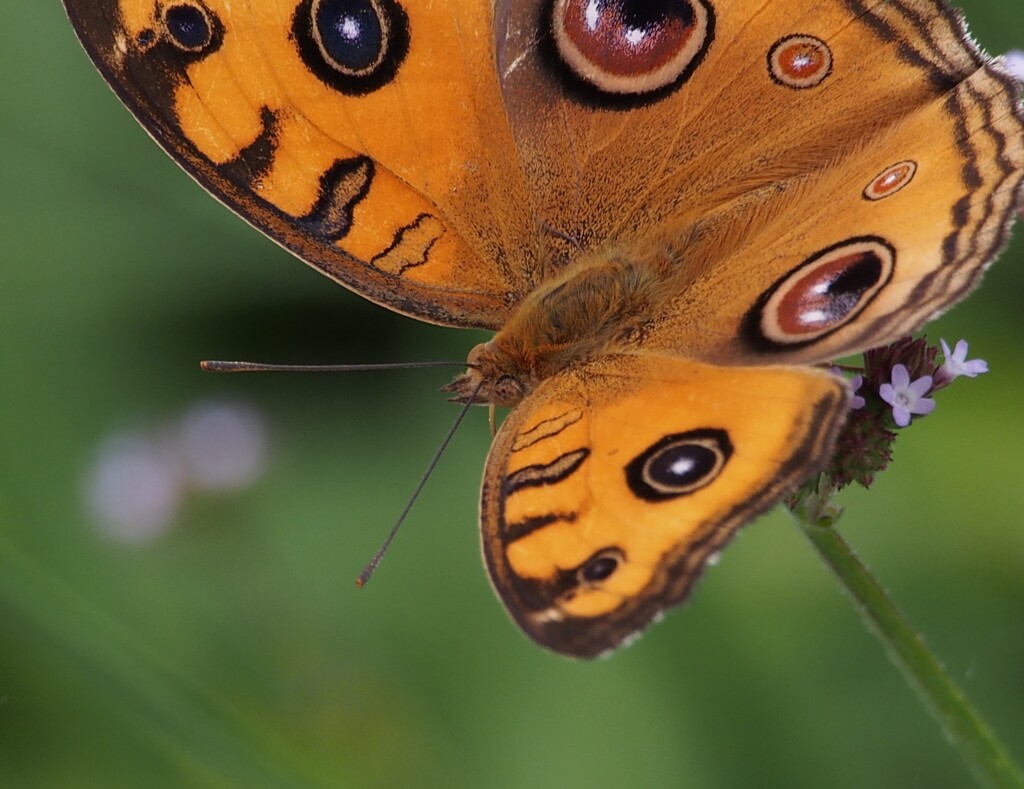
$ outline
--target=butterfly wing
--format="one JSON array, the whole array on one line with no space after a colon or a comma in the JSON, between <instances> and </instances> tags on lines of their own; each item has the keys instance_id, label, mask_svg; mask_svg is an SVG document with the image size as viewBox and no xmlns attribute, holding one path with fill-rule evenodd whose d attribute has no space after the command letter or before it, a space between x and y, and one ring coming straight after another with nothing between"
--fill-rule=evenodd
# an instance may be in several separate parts
<instances>
[{"instance_id":1,"label":"butterfly wing","mask_svg":"<svg viewBox=\"0 0 1024 789\"><path fill-rule=\"evenodd\" d=\"M667 608L682 601L706 564L744 522L771 506L827 460L848 402L844 385L830 374L804 368L724 368L651 355L605 357L545 380L503 423L488 457L482 492L483 549L491 578L510 615L531 638L548 648L571 656L592 657L615 647Z\"/></svg>"},{"instance_id":2,"label":"butterfly wing","mask_svg":"<svg viewBox=\"0 0 1024 789\"><path fill-rule=\"evenodd\" d=\"M578 0L536 1L509 5L499 62L511 122L542 220L563 239L553 267L569 265L583 251L656 267L672 300L660 311L647 348L720 363L815 362L878 345L910 331L966 294L1005 242L1013 214L1020 209L1024 159L1024 116L1018 84L976 49L958 14L939 0L839 0L786 2L682 0L670 14L665 4L588 4Z\"/></svg>"},{"instance_id":3,"label":"butterfly wing","mask_svg":"<svg viewBox=\"0 0 1024 789\"><path fill-rule=\"evenodd\" d=\"M230 2L226 0L66 0L66 9L90 57L146 130L204 187L257 228L330 277L377 302L422 319L445 324L496 328L538 275L539 252L527 188L514 164L516 155L495 73L490 8L484 3L375 0L359 4L323 2Z\"/></svg>"},{"instance_id":4,"label":"butterfly wing","mask_svg":"<svg viewBox=\"0 0 1024 789\"><path fill-rule=\"evenodd\" d=\"M975 72L942 97L919 108L851 150L827 168L812 173L758 210L772 212L771 221L733 250L720 264L703 270L666 307L648 339L654 349L683 351L725 363L820 362L890 342L915 330L969 293L1007 242L1011 220L1020 209L1024 174L1024 125L1017 84L991 66Z\"/></svg>"},{"instance_id":5,"label":"butterfly wing","mask_svg":"<svg viewBox=\"0 0 1024 789\"><path fill-rule=\"evenodd\" d=\"M794 223L813 228L828 198L838 200L906 161L925 166L933 189L937 180L927 153L903 150L887 158L862 156L865 141L892 140L889 129L925 107L919 128L945 108L944 124L964 143L943 154L944 181L915 216L916 225L937 230L912 256L926 267L899 265L902 281L924 279L943 263L958 271L954 288L927 285L926 308L897 323L903 328L959 296L998 246L1019 191L1021 123L1016 87L985 63L954 13L938 1L788 3L783 15L774 4L685 0L664 29L654 61L633 62L619 44L668 12L614 3L598 4L597 40L570 23L591 7L578 1L499 3L494 10L482 3L364 2L365 19L344 15L358 5L320 2L240 4L127 0L67 0L68 11L92 59L150 133L210 191L260 229L333 278L386 306L438 323L497 328L527 292L586 251L655 238L686 253L669 288L675 293L697 286L673 311L684 326L710 321L699 337L674 332L674 349L704 358L750 360L763 351L736 344L737 312L727 301L737 279L752 271L757 297L819 251L848 239L877 235L868 224L843 237L780 245ZM863 338L835 338L826 344L785 345L788 360L811 360L864 345ZM962 246L952 263L947 249L977 234L979 222L995 242ZM983 207L964 223L962 201ZM612 90L596 85L618 69ZM876 344L888 335L860 330ZM720 347L702 347L700 338L714 337ZM814 195L812 207L800 204L799 195Z\"/></svg>"}]
</instances>

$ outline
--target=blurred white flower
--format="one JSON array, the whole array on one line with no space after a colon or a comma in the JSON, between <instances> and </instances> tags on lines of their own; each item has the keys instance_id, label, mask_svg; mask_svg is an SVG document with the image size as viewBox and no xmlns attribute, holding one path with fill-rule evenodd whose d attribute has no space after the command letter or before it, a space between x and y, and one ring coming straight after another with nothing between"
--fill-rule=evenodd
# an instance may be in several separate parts
<instances>
[{"instance_id":1,"label":"blurred white flower","mask_svg":"<svg viewBox=\"0 0 1024 789\"><path fill-rule=\"evenodd\" d=\"M1008 71L1019 80L1024 81L1024 51L1016 49L1007 52L1003 57L1005 65Z\"/></svg>"},{"instance_id":2,"label":"blurred white flower","mask_svg":"<svg viewBox=\"0 0 1024 789\"><path fill-rule=\"evenodd\" d=\"M178 448L188 482L200 490L233 490L245 487L256 481L265 469L267 457L267 437L263 419L255 408L241 403L207 402L192 406L182 418L178 434Z\"/></svg>"},{"instance_id":3,"label":"blurred white flower","mask_svg":"<svg viewBox=\"0 0 1024 789\"><path fill-rule=\"evenodd\" d=\"M85 496L87 505L99 531L110 538L127 543L143 543L158 537L169 529L186 497L193 492L238 490L254 483L263 473L267 465L268 441L264 420L257 409L243 403L201 402L187 409L178 423L147 431L122 431L114 433L102 441L85 476Z\"/></svg>"},{"instance_id":4,"label":"blurred white flower","mask_svg":"<svg viewBox=\"0 0 1024 789\"><path fill-rule=\"evenodd\" d=\"M169 527L177 512L183 493L182 479L176 457L159 442L139 433L124 432L111 435L102 442L86 478L86 501L101 533L118 541L134 543L146 542L164 533Z\"/></svg>"}]
</instances>

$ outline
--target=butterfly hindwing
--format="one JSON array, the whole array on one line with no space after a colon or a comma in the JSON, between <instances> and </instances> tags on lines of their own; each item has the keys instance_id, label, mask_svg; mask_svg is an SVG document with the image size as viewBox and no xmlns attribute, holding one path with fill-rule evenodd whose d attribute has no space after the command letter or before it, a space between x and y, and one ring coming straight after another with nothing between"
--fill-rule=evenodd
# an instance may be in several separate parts
<instances>
[{"instance_id":1,"label":"butterfly hindwing","mask_svg":"<svg viewBox=\"0 0 1024 789\"><path fill-rule=\"evenodd\" d=\"M779 500L826 460L846 410L846 387L832 374L799 368L719 368L662 356L611 356L549 378L509 414L495 439L485 470L481 509L484 554L496 589L513 618L534 640L555 651L589 658L613 648L667 608L682 601L707 562L732 537L738 527Z\"/></svg>"}]
</instances>

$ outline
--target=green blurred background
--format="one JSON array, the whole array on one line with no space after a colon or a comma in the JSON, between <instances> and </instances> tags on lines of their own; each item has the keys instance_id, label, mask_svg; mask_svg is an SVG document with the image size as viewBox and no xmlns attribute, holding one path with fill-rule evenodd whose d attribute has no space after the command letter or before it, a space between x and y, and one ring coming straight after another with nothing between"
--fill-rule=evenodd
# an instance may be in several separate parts
<instances>
[{"instance_id":1,"label":"green blurred background","mask_svg":"<svg viewBox=\"0 0 1024 789\"><path fill-rule=\"evenodd\" d=\"M479 559L476 510L479 479L489 439L484 413L475 411L453 443L371 586L358 592L352 580L385 534L454 413L435 390L449 374L436 371L347 376L213 376L198 372L197 360L212 357L324 362L461 358L479 336L417 324L365 302L295 261L201 192L141 131L87 62L57 1L0 4L0 184L3 251L0 281L0 781L4 786L436 786L951 787L971 785L966 771L795 527L779 511L761 520L731 546L688 604L627 650L595 663L571 663L529 644L510 624L490 589ZM846 492L845 532L1019 759L1024 757L1024 409L1019 408L1024 384L1024 233L1020 233L980 292L929 329L931 337L969 338L973 355L989 359L993 373L941 392L938 412L902 435L894 466L870 492ZM83 505L83 483L104 437L127 426L155 429L203 398L238 399L262 409L271 433L270 467L257 485L233 494L190 495L163 537L132 545L103 536ZM967 9L974 33L994 52L1024 44L1024 4L976 0Z\"/></svg>"}]
</instances>

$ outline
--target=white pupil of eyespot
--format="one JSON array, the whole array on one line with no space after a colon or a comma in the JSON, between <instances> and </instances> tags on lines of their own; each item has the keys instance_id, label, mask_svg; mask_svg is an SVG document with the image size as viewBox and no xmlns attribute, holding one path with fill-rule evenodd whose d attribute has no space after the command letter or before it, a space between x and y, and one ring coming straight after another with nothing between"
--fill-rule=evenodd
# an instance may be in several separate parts
<instances>
[{"instance_id":1,"label":"white pupil of eyespot","mask_svg":"<svg viewBox=\"0 0 1024 789\"><path fill-rule=\"evenodd\" d=\"M645 30L638 28L629 28L626 32L626 39L630 44L637 45L643 42L645 35Z\"/></svg>"},{"instance_id":2,"label":"white pupil of eyespot","mask_svg":"<svg viewBox=\"0 0 1024 789\"><path fill-rule=\"evenodd\" d=\"M584 12L585 23L588 30L595 31L598 27L600 20L601 13L600 6L600 0L591 0L587 5ZM642 28L630 27L625 32L625 38L627 42L635 46L644 42L646 35L646 31Z\"/></svg>"},{"instance_id":3,"label":"white pupil of eyespot","mask_svg":"<svg viewBox=\"0 0 1024 789\"><path fill-rule=\"evenodd\" d=\"M687 457L682 457L673 462L670 468L671 471L674 475L682 477L687 475L692 471L695 466L694 459Z\"/></svg>"},{"instance_id":4,"label":"white pupil of eyespot","mask_svg":"<svg viewBox=\"0 0 1024 789\"><path fill-rule=\"evenodd\" d=\"M337 26L337 31L342 37L350 41L355 41L359 39L361 35L361 28L359 20L351 16L341 18Z\"/></svg>"}]
</instances>

